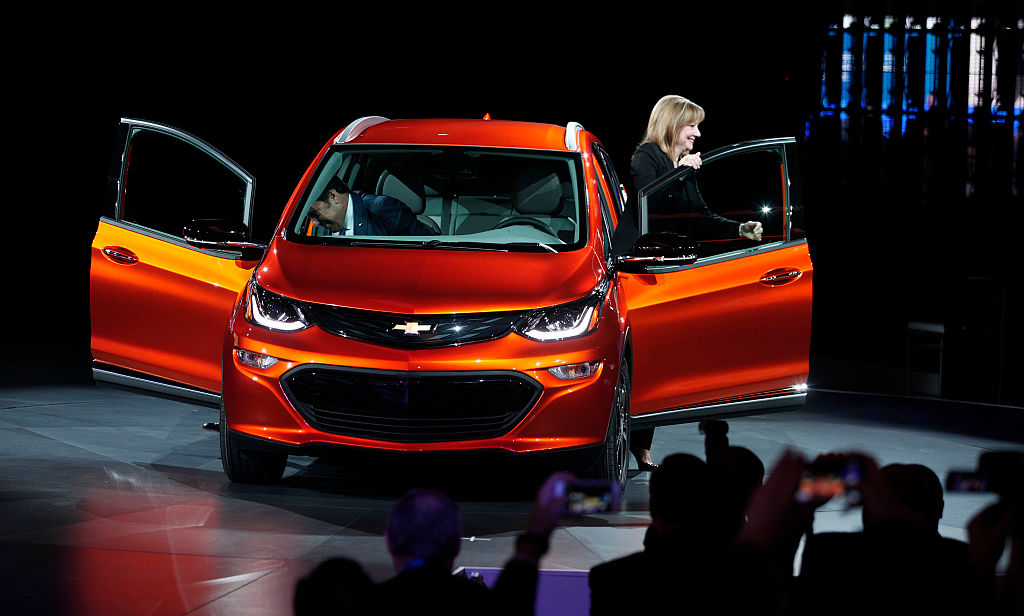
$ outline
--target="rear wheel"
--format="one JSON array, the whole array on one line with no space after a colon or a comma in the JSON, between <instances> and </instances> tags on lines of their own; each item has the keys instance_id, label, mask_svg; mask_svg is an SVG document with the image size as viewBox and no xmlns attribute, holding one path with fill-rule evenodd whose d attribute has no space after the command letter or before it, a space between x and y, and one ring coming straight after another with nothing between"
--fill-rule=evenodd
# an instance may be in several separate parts
<instances>
[{"instance_id":1,"label":"rear wheel","mask_svg":"<svg viewBox=\"0 0 1024 616\"><path fill-rule=\"evenodd\" d=\"M240 449L228 428L224 408L222 403L220 414L220 443L222 464L226 474L231 481L241 483L270 483L278 480L282 477L287 461L287 454Z\"/></svg>"},{"instance_id":2,"label":"rear wheel","mask_svg":"<svg viewBox=\"0 0 1024 616\"><path fill-rule=\"evenodd\" d=\"M621 365L605 439L600 453L586 474L590 477L618 483L620 495L625 487L628 466L630 423L630 402L631 382L628 367L625 363Z\"/></svg>"}]
</instances>

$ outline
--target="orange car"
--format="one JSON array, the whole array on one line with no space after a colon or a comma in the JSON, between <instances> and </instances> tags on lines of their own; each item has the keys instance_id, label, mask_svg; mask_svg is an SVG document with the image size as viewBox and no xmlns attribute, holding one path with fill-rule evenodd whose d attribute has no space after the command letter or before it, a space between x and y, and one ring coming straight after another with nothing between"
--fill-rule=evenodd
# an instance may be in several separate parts
<instances>
[{"instance_id":1,"label":"orange car","mask_svg":"<svg viewBox=\"0 0 1024 616\"><path fill-rule=\"evenodd\" d=\"M343 447L402 452L500 451L518 455L565 452L585 461L588 475L625 482L631 429L800 404L808 371L812 268L790 181L791 138L747 142L708 153L699 172L684 166L640 191L632 215L609 155L598 140L576 123L563 126L489 120L389 120L371 116L350 124L322 147L289 199L268 246L252 243L249 232L254 181L241 167L200 140L170 127L137 120L122 120L123 153L112 177L113 192L91 248L92 351L95 377L221 404L222 465L233 481L262 482L281 478L288 454L309 455ZM723 217L762 221L763 241L701 236L675 203L697 188L710 208ZM634 219L639 230L623 250L613 250Z\"/></svg>"}]
</instances>

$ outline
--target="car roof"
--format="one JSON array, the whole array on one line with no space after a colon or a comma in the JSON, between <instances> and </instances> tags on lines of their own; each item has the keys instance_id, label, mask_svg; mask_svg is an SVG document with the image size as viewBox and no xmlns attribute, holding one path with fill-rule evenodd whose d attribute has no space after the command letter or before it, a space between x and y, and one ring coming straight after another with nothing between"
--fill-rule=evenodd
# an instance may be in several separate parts
<instances>
[{"instance_id":1,"label":"car roof","mask_svg":"<svg viewBox=\"0 0 1024 616\"><path fill-rule=\"evenodd\" d=\"M367 117L355 121L335 136L334 143L362 144L418 144L541 149L560 151L578 151L578 133L583 129L577 122L564 126L529 122L482 119L426 119L394 120L378 117Z\"/></svg>"}]
</instances>

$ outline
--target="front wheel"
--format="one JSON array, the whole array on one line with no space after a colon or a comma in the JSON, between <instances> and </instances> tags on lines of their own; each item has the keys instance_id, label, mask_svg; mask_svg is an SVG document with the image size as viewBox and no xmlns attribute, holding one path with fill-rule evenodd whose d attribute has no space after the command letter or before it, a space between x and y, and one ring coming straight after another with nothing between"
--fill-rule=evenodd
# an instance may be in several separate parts
<instances>
[{"instance_id":1,"label":"front wheel","mask_svg":"<svg viewBox=\"0 0 1024 616\"><path fill-rule=\"evenodd\" d=\"M271 483L278 480L282 477L287 461L287 454L239 449L227 425L224 408L222 403L220 414L220 444L222 464L226 474L231 481L241 483Z\"/></svg>"},{"instance_id":2,"label":"front wheel","mask_svg":"<svg viewBox=\"0 0 1024 616\"><path fill-rule=\"evenodd\" d=\"M622 362L616 387L605 440L600 453L586 474L589 477L618 483L620 495L624 490L627 476L629 449L629 438L631 425L630 416L630 403L631 383L628 366Z\"/></svg>"}]
</instances>

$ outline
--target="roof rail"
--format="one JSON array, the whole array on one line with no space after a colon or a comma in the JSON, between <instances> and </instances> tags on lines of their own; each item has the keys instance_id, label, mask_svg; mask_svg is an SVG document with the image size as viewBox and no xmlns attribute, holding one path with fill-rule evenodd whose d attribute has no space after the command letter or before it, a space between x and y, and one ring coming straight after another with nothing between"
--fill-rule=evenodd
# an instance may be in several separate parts
<instances>
[{"instance_id":1,"label":"roof rail","mask_svg":"<svg viewBox=\"0 0 1024 616\"><path fill-rule=\"evenodd\" d=\"M368 128L374 125L384 122L389 121L389 119L381 116L366 116L356 120L349 125L335 141L336 144L345 143L357 137Z\"/></svg>"},{"instance_id":2,"label":"roof rail","mask_svg":"<svg viewBox=\"0 0 1024 616\"><path fill-rule=\"evenodd\" d=\"M568 150L577 150L579 146L578 139L578 133L582 130L584 130L582 125L577 122L569 122L566 127L565 140L565 145Z\"/></svg>"}]
</instances>

